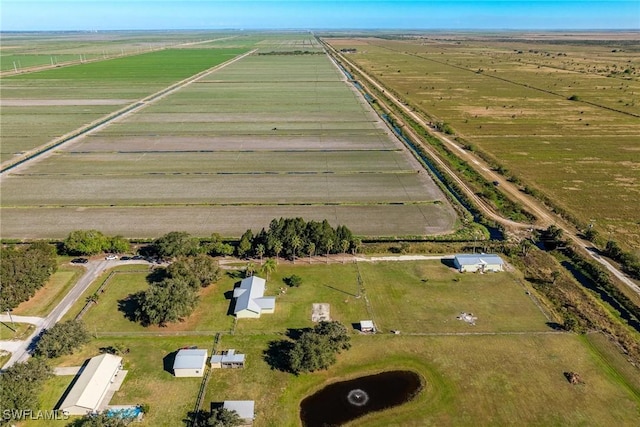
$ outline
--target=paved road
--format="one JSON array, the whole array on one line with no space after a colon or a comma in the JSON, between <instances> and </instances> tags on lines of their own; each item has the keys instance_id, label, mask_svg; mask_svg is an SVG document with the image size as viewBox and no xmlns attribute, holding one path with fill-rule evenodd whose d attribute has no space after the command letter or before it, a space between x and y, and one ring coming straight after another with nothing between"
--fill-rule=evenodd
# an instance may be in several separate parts
<instances>
[{"instance_id":1,"label":"paved road","mask_svg":"<svg viewBox=\"0 0 640 427\"><path fill-rule=\"evenodd\" d=\"M34 341L44 329L50 328L64 316L71 307L95 279L109 267L117 265L117 261L96 260L98 261L91 261L83 266L87 269L75 285L56 307L44 318L36 318L39 322L28 322L36 324L36 328L32 335L25 341L18 341L19 345L15 346L12 352L12 356L6 364L1 368L5 369L10 367L17 362L24 361L30 356L29 352L29 348ZM14 321L23 316L13 316Z\"/></svg>"}]
</instances>

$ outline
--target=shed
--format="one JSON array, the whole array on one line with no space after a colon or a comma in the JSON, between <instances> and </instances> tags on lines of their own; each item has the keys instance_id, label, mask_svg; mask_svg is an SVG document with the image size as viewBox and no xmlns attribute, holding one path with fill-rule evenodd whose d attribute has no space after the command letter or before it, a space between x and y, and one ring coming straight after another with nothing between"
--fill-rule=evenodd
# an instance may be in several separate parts
<instances>
[{"instance_id":1,"label":"shed","mask_svg":"<svg viewBox=\"0 0 640 427\"><path fill-rule=\"evenodd\" d=\"M235 349L230 349L222 354L216 355L211 355L210 363L212 368L243 368L245 365L245 354L235 353Z\"/></svg>"},{"instance_id":2,"label":"shed","mask_svg":"<svg viewBox=\"0 0 640 427\"><path fill-rule=\"evenodd\" d=\"M173 366L174 375L177 377L201 377L204 375L205 367L208 356L207 349L180 349L176 355Z\"/></svg>"},{"instance_id":3,"label":"shed","mask_svg":"<svg viewBox=\"0 0 640 427\"><path fill-rule=\"evenodd\" d=\"M497 254L457 254L454 258L454 263L457 269L461 272L496 272L504 270L504 262Z\"/></svg>"},{"instance_id":4,"label":"shed","mask_svg":"<svg viewBox=\"0 0 640 427\"><path fill-rule=\"evenodd\" d=\"M266 280L256 276L252 276L242 280L240 286L234 290L233 295L236 300L234 312L237 318L259 318L264 313L273 313L275 309L275 297L265 297L264 294L266 286Z\"/></svg>"},{"instance_id":5,"label":"shed","mask_svg":"<svg viewBox=\"0 0 640 427\"><path fill-rule=\"evenodd\" d=\"M244 423L248 424L252 424L255 417L255 402L251 400L246 400L244 401L224 401L223 406L224 409L236 411Z\"/></svg>"},{"instance_id":6,"label":"shed","mask_svg":"<svg viewBox=\"0 0 640 427\"><path fill-rule=\"evenodd\" d=\"M372 320L361 320L360 323L360 331L363 332L375 332L375 328L374 324Z\"/></svg>"},{"instance_id":7,"label":"shed","mask_svg":"<svg viewBox=\"0 0 640 427\"><path fill-rule=\"evenodd\" d=\"M73 386L62 403L60 404L59 409L71 415L84 415L98 410L107 396L110 388L116 377L121 370L122 366L122 357L117 356L110 354L103 354L91 358L78 377Z\"/></svg>"}]
</instances>

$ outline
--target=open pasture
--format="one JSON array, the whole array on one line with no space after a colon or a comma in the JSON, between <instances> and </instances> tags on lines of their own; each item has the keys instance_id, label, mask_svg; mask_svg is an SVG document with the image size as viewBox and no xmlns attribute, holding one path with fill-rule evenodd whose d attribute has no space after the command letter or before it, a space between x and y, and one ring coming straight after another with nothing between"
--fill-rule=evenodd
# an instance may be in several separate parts
<instances>
[{"instance_id":1,"label":"open pasture","mask_svg":"<svg viewBox=\"0 0 640 427\"><path fill-rule=\"evenodd\" d=\"M59 216L67 212L82 224L99 224L101 229L116 227L126 236L152 237L163 233L148 234L141 230L169 230L179 223L203 236L217 231L235 237L254 225L265 226L274 217L302 214L306 218L318 218L320 211L335 225L342 223L365 235L419 235L448 232L454 228L455 214L429 176L381 122L366 103L325 55L258 55L254 54L213 73L167 96L151 106L117 121L40 162L7 177L3 183L3 236L24 236L25 226L18 234L6 233L17 225L11 218L30 209L39 212L39 224L58 222L57 231L40 227L40 233L60 235L69 222ZM195 213L194 208L204 217L178 219L166 229L165 214L172 217L180 212ZM244 215L229 221L224 209L240 208ZM114 214L103 222L102 215L107 212ZM211 219L218 212L222 212L222 218ZM132 215L128 229L126 215ZM372 225L383 225L376 231Z\"/></svg>"},{"instance_id":2,"label":"open pasture","mask_svg":"<svg viewBox=\"0 0 640 427\"><path fill-rule=\"evenodd\" d=\"M129 350L123 361L129 373L120 391L115 395L112 404L148 403L151 411L141 426L177 426L194 405L201 382L199 378L175 378L166 369L168 355L182 347L194 345L212 351L214 330L223 330L216 350L234 349L247 356L245 369L213 370L205 392L204 405L225 400L256 400L256 426L299 426L299 401L329 383L387 370L406 369L415 371L424 379L424 388L413 402L354 421L353 426L407 426L480 424L507 425L633 425L640 409L640 400L625 378L604 361L599 350L577 334L555 332L546 326L544 318L509 273L484 274L461 274L439 261L420 262L324 264L321 257L315 257L311 266L306 258L297 259L296 265L281 263L267 282L267 295L277 295L276 312L257 319L239 319L232 334L219 325L232 329L234 321L228 314L230 301L224 297L239 279L230 274L201 293L200 304L195 313L183 322L163 328L143 328L125 319L117 304L125 295L145 288L144 274L130 271L118 274L83 320L99 336L75 354L53 360L55 366L76 366L105 347L115 345ZM337 363L325 371L295 376L273 368L265 356L271 343L282 340L287 329L311 327L311 305L317 301L331 304L331 316L349 327L353 348L337 356ZM43 405L53 406L69 382L57 377L47 382L40 399ZM477 310L478 325L441 321L461 304ZM362 319L373 319L380 329L378 334L362 335L350 327ZM304 280L299 288L287 288L281 280L295 273ZM585 383L571 386L563 374L569 371L577 372ZM387 332L390 325L402 325L400 336ZM359 292L372 302L369 310L364 297L355 298ZM402 295L411 299L410 305L400 299ZM359 273L364 280L362 289L358 284Z\"/></svg>"},{"instance_id":3,"label":"open pasture","mask_svg":"<svg viewBox=\"0 0 640 427\"><path fill-rule=\"evenodd\" d=\"M511 173L552 200L585 224L595 219L595 229L633 248L640 244L640 232L636 211L640 179L640 165L637 160L637 137L640 133L640 80L637 66L640 52L630 44L612 41L594 43L565 40L554 44L522 40L507 42L489 39L448 41L431 39L385 40L373 39L327 40L337 48L353 47L358 50L348 58L356 62L414 106L434 119L448 122L465 141L493 157ZM568 100L574 94L578 100Z\"/></svg>"}]
</instances>

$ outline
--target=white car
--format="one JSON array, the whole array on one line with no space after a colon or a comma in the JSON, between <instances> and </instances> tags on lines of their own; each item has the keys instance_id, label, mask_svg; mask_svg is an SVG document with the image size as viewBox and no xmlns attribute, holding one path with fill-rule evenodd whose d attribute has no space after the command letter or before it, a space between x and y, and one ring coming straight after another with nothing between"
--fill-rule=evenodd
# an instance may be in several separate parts
<instances>
[{"instance_id":1,"label":"white car","mask_svg":"<svg viewBox=\"0 0 640 427\"><path fill-rule=\"evenodd\" d=\"M114 260L118 259L118 256L113 254L110 254L105 257L106 260Z\"/></svg>"}]
</instances>

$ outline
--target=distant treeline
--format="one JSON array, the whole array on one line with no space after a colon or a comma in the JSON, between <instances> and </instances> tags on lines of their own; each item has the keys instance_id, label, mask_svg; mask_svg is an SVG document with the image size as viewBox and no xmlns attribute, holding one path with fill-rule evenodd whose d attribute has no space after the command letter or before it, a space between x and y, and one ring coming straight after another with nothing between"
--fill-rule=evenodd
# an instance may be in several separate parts
<instances>
[{"instance_id":1,"label":"distant treeline","mask_svg":"<svg viewBox=\"0 0 640 427\"><path fill-rule=\"evenodd\" d=\"M279 51L261 52L257 54L260 55L323 55L326 53L323 51L313 51L303 50L305 51L299 50L296 50L292 51Z\"/></svg>"}]
</instances>

